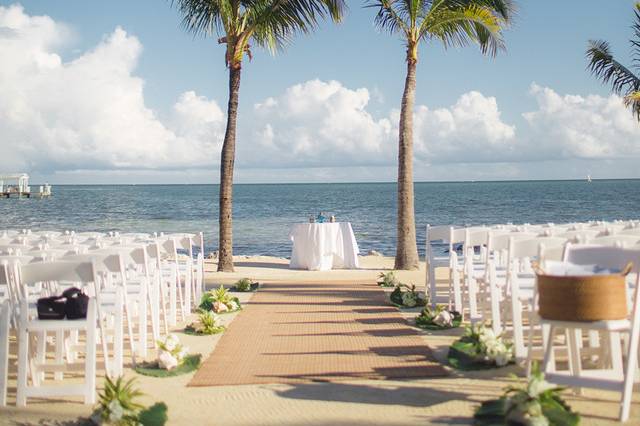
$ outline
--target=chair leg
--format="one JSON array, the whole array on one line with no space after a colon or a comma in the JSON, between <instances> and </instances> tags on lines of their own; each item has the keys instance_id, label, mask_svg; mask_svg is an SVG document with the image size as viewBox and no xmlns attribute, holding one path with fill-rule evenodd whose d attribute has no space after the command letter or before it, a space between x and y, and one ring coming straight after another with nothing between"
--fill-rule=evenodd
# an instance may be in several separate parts
<instances>
[{"instance_id":1,"label":"chair leg","mask_svg":"<svg viewBox=\"0 0 640 426\"><path fill-rule=\"evenodd\" d=\"M609 350L611 362L611 367L615 373L617 377L624 377L624 371L622 349L621 337L619 332L610 332L609 335L609 342L610 348Z\"/></svg>"},{"instance_id":2,"label":"chair leg","mask_svg":"<svg viewBox=\"0 0 640 426\"><path fill-rule=\"evenodd\" d=\"M177 290L176 285L177 278L171 274L169 293L169 324L174 327L177 323Z\"/></svg>"},{"instance_id":3,"label":"chair leg","mask_svg":"<svg viewBox=\"0 0 640 426\"><path fill-rule=\"evenodd\" d=\"M18 329L18 365L17 388L16 406L25 408L27 400L26 396L27 384L28 365L29 361L28 357L29 349L29 335L24 322Z\"/></svg>"},{"instance_id":4,"label":"chair leg","mask_svg":"<svg viewBox=\"0 0 640 426\"><path fill-rule=\"evenodd\" d=\"M86 349L85 356L85 387L84 404L94 404L96 399L96 356L97 336L96 304L95 299L90 299L87 315Z\"/></svg>"},{"instance_id":5,"label":"chair leg","mask_svg":"<svg viewBox=\"0 0 640 426\"><path fill-rule=\"evenodd\" d=\"M119 308L115 313L113 345L114 349L114 360L113 364L112 371L115 377L122 375L123 365L124 360L123 351L124 346L123 341L123 315L122 308L122 303ZM132 335L129 335L130 340Z\"/></svg>"},{"instance_id":6,"label":"chair leg","mask_svg":"<svg viewBox=\"0 0 640 426\"><path fill-rule=\"evenodd\" d=\"M550 326L549 329L548 334L545 339L545 334L543 329L543 349L544 353L543 368L544 373L548 373L555 372L555 360L553 348L553 342L554 336L556 331L554 326Z\"/></svg>"},{"instance_id":7,"label":"chair leg","mask_svg":"<svg viewBox=\"0 0 640 426\"><path fill-rule=\"evenodd\" d=\"M55 334L55 361L57 364L61 364L64 362L65 342L65 332L61 330L57 330ZM54 374L54 380L61 380L65 377L62 371L55 371Z\"/></svg>"},{"instance_id":8,"label":"chair leg","mask_svg":"<svg viewBox=\"0 0 640 426\"><path fill-rule=\"evenodd\" d=\"M570 358L570 369L571 375L575 377L579 377L582 370L581 366L580 349L578 343L578 338L581 337L581 329L574 329L572 330L567 330L569 352ZM576 395L582 395L582 388L576 388L575 391Z\"/></svg>"},{"instance_id":9,"label":"chair leg","mask_svg":"<svg viewBox=\"0 0 640 426\"><path fill-rule=\"evenodd\" d=\"M9 340L11 312L9 301L5 301L0 309L0 390L0 407L6 406L7 387L8 377Z\"/></svg>"},{"instance_id":10,"label":"chair leg","mask_svg":"<svg viewBox=\"0 0 640 426\"><path fill-rule=\"evenodd\" d=\"M631 402L636 370L638 366L638 358L640 350L640 334L637 329L633 329L629 339L629 344L627 364L627 368L624 375L624 380L619 419L622 423L629 419Z\"/></svg>"}]
</instances>

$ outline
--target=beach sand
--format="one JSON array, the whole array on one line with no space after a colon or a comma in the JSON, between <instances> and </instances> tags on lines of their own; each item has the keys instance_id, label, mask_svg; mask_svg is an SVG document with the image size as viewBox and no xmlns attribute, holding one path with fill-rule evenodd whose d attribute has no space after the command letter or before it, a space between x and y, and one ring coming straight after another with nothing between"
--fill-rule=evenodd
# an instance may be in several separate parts
<instances>
[{"instance_id":1,"label":"beach sand","mask_svg":"<svg viewBox=\"0 0 640 426\"><path fill-rule=\"evenodd\" d=\"M127 377L136 377L138 386L146 395L142 402L149 404L162 401L168 405L169 424L188 425L356 425L469 424L474 408L483 400L498 396L504 387L517 382L508 376L512 373L522 376L523 370L516 366L497 370L474 372L451 372L450 376L443 378L400 380L360 380L331 383L310 382L292 385L272 384L208 387L186 387L194 373L173 378L158 379L138 375L127 367ZM287 260L267 257L237 257L235 273L216 273L214 264L208 261L207 266L206 281L209 287L221 284L230 284L241 278L247 277L260 281L284 281L295 282L343 280L358 282L374 282L380 270L390 270L393 265L393 258L369 256L360 258L361 269L346 271L289 271ZM32 399L26 408L15 408L15 372L9 384L9 406L0 410L0 424L73 424L65 422L91 414L91 407L83 405L79 399L42 400ZM565 395L570 405L583 416L583 425L616 424L619 396L615 393L586 389L583 396ZM462 333L460 329L446 332L424 332L422 339L432 348L437 359L444 362L449 344ZM190 348L192 353L201 353L206 360L221 336L195 337L178 333L183 343ZM424 288L424 264L420 271L398 272L400 280ZM640 395L636 391L629 425L640 419ZM237 314L222 315L223 323L229 323ZM241 293L241 301L250 303L251 294ZM409 317L417 315L416 311L403 314ZM440 277L444 277L446 270L440 270Z\"/></svg>"}]
</instances>

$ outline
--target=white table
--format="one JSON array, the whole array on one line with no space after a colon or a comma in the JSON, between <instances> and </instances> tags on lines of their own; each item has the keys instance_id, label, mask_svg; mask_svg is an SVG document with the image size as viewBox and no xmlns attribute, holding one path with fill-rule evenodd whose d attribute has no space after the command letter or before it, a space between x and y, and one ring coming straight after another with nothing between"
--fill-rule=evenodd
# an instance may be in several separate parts
<instances>
[{"instance_id":1,"label":"white table","mask_svg":"<svg viewBox=\"0 0 640 426\"><path fill-rule=\"evenodd\" d=\"M350 223L344 222L342 223L313 223L295 224L292 228L289 236L293 243L290 265L290 269L325 270L330 270L335 268L358 269L358 246Z\"/></svg>"}]
</instances>

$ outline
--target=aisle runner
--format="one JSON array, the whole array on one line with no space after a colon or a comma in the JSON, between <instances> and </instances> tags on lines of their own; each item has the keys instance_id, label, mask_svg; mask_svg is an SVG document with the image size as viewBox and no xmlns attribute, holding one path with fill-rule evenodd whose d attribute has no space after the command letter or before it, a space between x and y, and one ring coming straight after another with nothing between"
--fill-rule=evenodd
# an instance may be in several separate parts
<instances>
[{"instance_id":1,"label":"aisle runner","mask_svg":"<svg viewBox=\"0 0 640 426\"><path fill-rule=\"evenodd\" d=\"M433 360L430 351L417 332L410 328L395 308L386 305L384 292L374 284L364 285L351 282L319 283L270 283L261 288L246 307L230 325L210 357L201 367L190 382L189 386L209 386L266 383L294 383L304 381L332 381L352 379L374 379L442 376L447 374L445 369Z\"/></svg>"}]
</instances>

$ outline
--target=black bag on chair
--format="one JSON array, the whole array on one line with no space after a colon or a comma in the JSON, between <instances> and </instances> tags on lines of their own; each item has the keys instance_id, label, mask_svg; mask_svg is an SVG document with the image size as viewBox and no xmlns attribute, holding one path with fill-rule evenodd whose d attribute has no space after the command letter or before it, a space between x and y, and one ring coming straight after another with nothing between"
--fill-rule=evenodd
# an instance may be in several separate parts
<instances>
[{"instance_id":1,"label":"black bag on chair","mask_svg":"<svg viewBox=\"0 0 640 426\"><path fill-rule=\"evenodd\" d=\"M59 320L64 318L65 314L66 302L64 296L53 296L51 297L39 298L37 301L37 308L38 318L41 320Z\"/></svg>"},{"instance_id":2,"label":"black bag on chair","mask_svg":"<svg viewBox=\"0 0 640 426\"><path fill-rule=\"evenodd\" d=\"M77 288L73 287L64 291L62 296L66 298L65 309L64 309L67 319L71 320L78 319L85 319L87 316L89 297Z\"/></svg>"}]
</instances>

